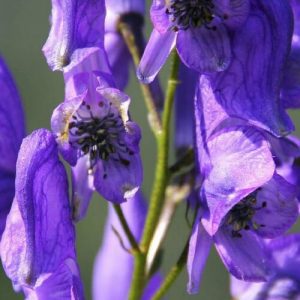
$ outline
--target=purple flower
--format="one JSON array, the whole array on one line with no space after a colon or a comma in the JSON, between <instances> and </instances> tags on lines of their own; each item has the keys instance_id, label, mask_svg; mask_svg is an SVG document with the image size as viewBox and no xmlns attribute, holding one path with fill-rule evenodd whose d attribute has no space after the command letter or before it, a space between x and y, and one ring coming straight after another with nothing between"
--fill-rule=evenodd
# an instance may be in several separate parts
<instances>
[{"instance_id":1,"label":"purple flower","mask_svg":"<svg viewBox=\"0 0 300 300\"><path fill-rule=\"evenodd\" d=\"M71 62L73 58L74 50L92 47L104 48L104 31L105 5L104 0L68 0L64 1L56 0L52 0L51 28L49 36L43 48L43 51L49 65L52 70L61 70Z\"/></svg>"},{"instance_id":2,"label":"purple flower","mask_svg":"<svg viewBox=\"0 0 300 300\"><path fill-rule=\"evenodd\" d=\"M84 299L78 266L76 261L75 242L75 234L71 219L71 215L68 197L68 189L67 176L63 166L59 160L56 143L52 134L44 128L36 131L23 140L17 162L16 185L16 192L12 207L7 219L6 227L1 240L1 258L6 274L11 280L16 291L23 291L27 299L51 299L55 300L68 299Z\"/></svg>"},{"instance_id":3,"label":"purple flower","mask_svg":"<svg viewBox=\"0 0 300 300\"><path fill-rule=\"evenodd\" d=\"M202 73L204 72L223 71L229 66L232 55L231 50L230 31L235 29L241 26L248 16L250 4L248 0L235 0L231 1L217 0L198 0L194 1L182 0L173 0L169 1L161 0L153 0L151 11L151 16L154 28L142 59L138 72L138 76L141 81L148 83L152 81L163 65L172 49L176 46L179 56L186 66Z\"/></svg>"},{"instance_id":4,"label":"purple flower","mask_svg":"<svg viewBox=\"0 0 300 300\"><path fill-rule=\"evenodd\" d=\"M53 49L49 52L45 51L49 61L50 53L63 52L60 48L61 44L71 44L68 53L69 61L62 69L64 74L65 84L65 101L57 107L53 114L51 122L52 128L57 138L60 150L63 156L72 166L73 192L72 204L75 221L82 218L86 212L92 193L95 189L107 200L118 203L125 201L128 197L132 197L139 187L142 180L142 169L139 151L140 130L137 124L129 120L128 109L130 100L127 95L116 89L114 81L104 48L104 22L105 10L104 1L100 0L95 1L87 0L79 3L75 1L70 1L65 8L59 5L56 1L52 1L53 9L52 15L53 23L49 37L44 49ZM63 30L55 31L55 28L66 28L67 35ZM63 41L62 43L57 43L57 39ZM82 13L88 16L81 18ZM68 14L72 10L72 14Z\"/></svg>"},{"instance_id":5,"label":"purple flower","mask_svg":"<svg viewBox=\"0 0 300 300\"><path fill-rule=\"evenodd\" d=\"M293 235L281 237L273 240L267 244L267 251L273 262L273 272L266 283L258 283L244 282L232 277L231 280L231 292L235 299L240 300L268 300L299 299L300 295L300 278L299 271L300 263L299 265L300 257L300 237L297 233Z\"/></svg>"},{"instance_id":6,"label":"purple flower","mask_svg":"<svg viewBox=\"0 0 300 300\"><path fill-rule=\"evenodd\" d=\"M198 165L202 181L200 196L202 200L203 209L195 226L191 242L188 268L190 278L188 288L189 293L197 292L206 257L210 245L213 241L217 250L227 269L237 278L250 281L265 281L270 268L264 246L264 239L274 238L281 235L292 226L298 216L297 198L298 192L295 186L279 175L278 176L280 164L287 161L279 148L281 143L268 133L241 120L230 118L216 100L214 93L206 76L201 76L199 82L199 90L195 101L196 131L196 142L198 154ZM277 156L274 162L274 152ZM289 159L294 160L295 156Z\"/></svg>"},{"instance_id":7,"label":"purple flower","mask_svg":"<svg viewBox=\"0 0 300 300\"><path fill-rule=\"evenodd\" d=\"M15 191L15 177L17 156L22 140L25 135L25 129L23 109L21 104L21 100L15 84L11 75L3 59L0 56L0 118L1 122L0 131L0 192L1 196L0 207L0 240L5 226L6 218L10 210Z\"/></svg>"},{"instance_id":8,"label":"purple flower","mask_svg":"<svg viewBox=\"0 0 300 300\"><path fill-rule=\"evenodd\" d=\"M108 214L108 218L106 222L105 231L102 245L96 258L94 267L93 284L93 299L112 300L126 299L129 291L133 270L133 256L126 249L130 250L130 245L125 235L113 208L110 203ZM137 241L139 241L141 237L145 219L147 208L141 192L139 192L127 202L121 205L124 214L131 230ZM150 299L153 294L158 287L161 281L160 275L156 274L151 279L147 286L142 299L146 300ZM121 236L125 249L121 246L120 241L113 229ZM116 282L118 283L118 287L116 289Z\"/></svg>"},{"instance_id":9,"label":"purple flower","mask_svg":"<svg viewBox=\"0 0 300 300\"><path fill-rule=\"evenodd\" d=\"M57 107L52 116L51 124L64 158L73 166L77 165L82 173L78 175L82 182L91 178L91 183L102 196L109 201L120 203L133 196L140 186L142 179L142 167L139 152L140 129L137 124L130 120L128 116L128 108L130 100L127 95L109 85L101 73L91 72L85 72L72 77L74 92L73 97L67 99Z\"/></svg>"}]
</instances>

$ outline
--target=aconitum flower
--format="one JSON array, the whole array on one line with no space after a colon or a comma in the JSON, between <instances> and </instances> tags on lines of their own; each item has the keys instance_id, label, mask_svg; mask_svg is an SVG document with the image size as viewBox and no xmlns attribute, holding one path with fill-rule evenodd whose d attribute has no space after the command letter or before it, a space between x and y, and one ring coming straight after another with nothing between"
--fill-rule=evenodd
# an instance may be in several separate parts
<instances>
[{"instance_id":1,"label":"aconitum flower","mask_svg":"<svg viewBox=\"0 0 300 300\"><path fill-rule=\"evenodd\" d=\"M0 56L0 118L1 122L0 131L0 193L1 197L0 206L0 240L5 226L6 218L10 210L15 191L15 177L17 156L22 140L25 135L25 129L23 109L21 104L21 100L17 89L13 79L3 59Z\"/></svg>"},{"instance_id":2,"label":"aconitum flower","mask_svg":"<svg viewBox=\"0 0 300 300\"><path fill-rule=\"evenodd\" d=\"M74 219L78 220L84 216L92 194L95 189L107 200L117 203L125 201L128 197L132 197L139 187L142 180L142 169L139 151L140 130L137 124L131 121L128 116L128 108L130 100L127 95L116 89L104 48L104 24L105 8L103 0L92 1L86 0L77 4L76 0L68 3L69 8L66 10L55 1L51 2L53 6L52 17L54 22L47 42L43 49L46 55L57 60L56 56L49 56L48 53L60 53L65 49L60 45L69 44L73 46L69 48L69 62L62 69L65 81L65 101L54 111L51 122L62 156L72 165L73 183L73 196L72 200ZM63 30L55 32L55 28L66 28L67 35ZM79 18L83 11L87 14L86 18ZM69 16L68 11L74 11ZM50 52L44 50L53 48ZM57 14L61 17L53 17Z\"/></svg>"},{"instance_id":3,"label":"aconitum flower","mask_svg":"<svg viewBox=\"0 0 300 300\"><path fill-rule=\"evenodd\" d=\"M130 244L127 239L117 216L111 204L109 205L108 215L106 223L103 241L100 249L95 261L93 279L93 300L114 300L127 299L132 277L134 260L133 256L130 252L131 248ZM121 205L124 215L133 234L138 242L141 237L147 210L145 201L141 192L137 192L134 197ZM159 275L155 274L150 280L146 288L142 300L149 300L156 290L159 286L161 279ZM118 283L117 288L115 283ZM122 246L120 239L122 239Z\"/></svg>"},{"instance_id":4,"label":"aconitum flower","mask_svg":"<svg viewBox=\"0 0 300 300\"><path fill-rule=\"evenodd\" d=\"M190 250L188 266L190 280L187 290L191 293L197 292L199 283L210 244L214 242L217 250L225 265L231 274L240 279L251 281L262 281L266 279L270 268L264 246L263 240L277 237L281 235L293 225L298 216L298 205L297 201L298 191L296 187L278 174L276 163L281 161L273 157L274 153L280 153L280 150L271 147L277 140L267 132L240 119L231 119L219 104L206 76L201 76L199 80L199 88L195 103L196 131L196 139L199 172L202 178L200 197L203 201L201 214L198 216L199 220L195 225L190 243ZM219 116L223 116L222 123L217 123ZM279 157L284 162L283 157Z\"/></svg>"},{"instance_id":5,"label":"aconitum flower","mask_svg":"<svg viewBox=\"0 0 300 300\"><path fill-rule=\"evenodd\" d=\"M241 26L248 16L250 4L248 0L222 1L224 0L198 0L194 1L184 0L153 0L151 11L151 17L154 28L138 69L138 76L141 81L148 83L153 80L165 62L172 49L176 46L179 56L186 66L195 70L201 73L206 72L222 71L227 68L231 60L231 44L229 31L237 28Z\"/></svg>"},{"instance_id":6,"label":"aconitum flower","mask_svg":"<svg viewBox=\"0 0 300 300\"><path fill-rule=\"evenodd\" d=\"M103 74L92 72L89 73L85 72L72 77L74 90L78 94L68 98L54 111L51 122L53 131L57 137L57 141L64 157L73 167L78 163L86 168L80 172L86 172L81 176L92 177L92 183L95 188L105 199L116 203L120 203L133 196L138 189L142 181L142 168L139 151L140 130L137 124L130 120L128 114L128 108L130 100L127 95L114 88L110 87Z\"/></svg>"},{"instance_id":7,"label":"aconitum flower","mask_svg":"<svg viewBox=\"0 0 300 300\"><path fill-rule=\"evenodd\" d=\"M16 169L16 192L11 211L8 216L5 230L2 237L0 252L4 269L7 275L11 280L16 291L23 291L27 299L80 300L84 299L78 266L76 261L75 240L75 234L72 222L68 196L68 188L67 175L61 162L59 161L57 147L54 136L48 131L44 129L39 129L23 140L18 157Z\"/></svg>"},{"instance_id":8,"label":"aconitum flower","mask_svg":"<svg viewBox=\"0 0 300 300\"><path fill-rule=\"evenodd\" d=\"M246 282L238 280L233 277L231 279L231 292L235 300L279 300L300 299L300 277L299 273L300 263L300 237L297 233L289 236L284 236L273 240L266 245L268 254L271 258L273 263L273 272L265 283L256 283Z\"/></svg>"}]
</instances>

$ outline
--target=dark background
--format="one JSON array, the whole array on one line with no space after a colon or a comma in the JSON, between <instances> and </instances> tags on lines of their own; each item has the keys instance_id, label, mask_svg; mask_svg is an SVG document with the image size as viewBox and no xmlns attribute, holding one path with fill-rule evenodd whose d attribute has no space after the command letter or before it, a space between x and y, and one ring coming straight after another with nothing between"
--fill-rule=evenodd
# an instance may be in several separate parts
<instances>
[{"instance_id":1,"label":"dark background","mask_svg":"<svg viewBox=\"0 0 300 300\"><path fill-rule=\"evenodd\" d=\"M39 127L49 128L49 121L53 110L63 99L64 88L62 74L58 72L51 72L42 54L41 49L48 36L49 27L50 1L32 0L1 0L0 7L0 52L6 60L11 69L21 93L26 114L28 134ZM91 300L91 278L94 258L100 245L107 206L104 200L95 195L89 210L87 217L77 225L77 240L78 258L85 287L86 298ZM203 278L201 292L194 296L188 296L185 290L187 279L185 269L168 294L168 299L176 300L189 299L189 298L207 300L229 299L228 286L229 281L225 269L217 255L212 250ZM155 158L155 143L147 124L144 103L133 75L127 92L132 98L131 112L134 120L142 126L143 137L141 146L144 163L145 181L143 187L145 194L149 195L152 181ZM170 266L175 263L186 240L188 232L188 228L184 218L186 206L182 205L177 212L166 242L166 246L164 270L169 270ZM23 297L14 293L10 282L0 269L0 300L7 300L22 299ZM162 73L162 81L166 82L167 66ZM292 114L295 121L299 123L297 119L298 113L294 112ZM148 36L151 27L148 21L146 30Z\"/></svg>"}]
</instances>

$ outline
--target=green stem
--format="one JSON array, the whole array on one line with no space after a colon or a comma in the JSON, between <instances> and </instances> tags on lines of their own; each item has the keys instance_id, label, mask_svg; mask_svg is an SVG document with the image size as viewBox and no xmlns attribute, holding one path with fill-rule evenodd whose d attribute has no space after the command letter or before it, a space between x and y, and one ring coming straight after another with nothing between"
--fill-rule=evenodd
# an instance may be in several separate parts
<instances>
[{"instance_id":1,"label":"green stem","mask_svg":"<svg viewBox=\"0 0 300 300\"><path fill-rule=\"evenodd\" d=\"M161 119L159 114L159 110L156 106L154 97L151 90L150 86L140 82L140 86L143 94L146 106L149 113L149 123L152 130L156 137L160 133L162 129ZM135 66L138 67L141 57L140 52L135 41L135 37L129 25L125 23L120 22L118 26L119 31L122 36L133 59Z\"/></svg>"},{"instance_id":2,"label":"green stem","mask_svg":"<svg viewBox=\"0 0 300 300\"><path fill-rule=\"evenodd\" d=\"M180 273L185 265L186 264L188 251L189 243L187 242L184 249L179 258L175 266L173 266L165 278L165 279L160 287L151 299L152 300L158 300L160 299L166 294L170 287L175 281L178 277Z\"/></svg>"},{"instance_id":3,"label":"green stem","mask_svg":"<svg viewBox=\"0 0 300 300\"><path fill-rule=\"evenodd\" d=\"M170 76L168 84L162 119L162 130L156 133L157 147L157 158L155 176L149 207L141 243L140 247L142 254L135 257L134 273L129 297L130 300L140 300L146 280L146 259L151 241L160 216L164 201L165 192L169 176L168 167L169 144L170 132L170 123L175 92L178 81L179 58L176 52L173 52Z\"/></svg>"},{"instance_id":4,"label":"green stem","mask_svg":"<svg viewBox=\"0 0 300 300\"><path fill-rule=\"evenodd\" d=\"M166 96L163 113L163 129L161 133L157 135L157 159L154 183L153 185L149 208L149 212L147 216L144 230L141 245L143 251L147 253L155 229L159 218L163 203L167 183L169 175L168 163L170 130L170 122L175 93L178 82L178 77L179 59L178 55L174 50L173 54L170 77L168 81L167 91Z\"/></svg>"},{"instance_id":5,"label":"green stem","mask_svg":"<svg viewBox=\"0 0 300 300\"><path fill-rule=\"evenodd\" d=\"M129 241L130 245L131 245L133 254L141 252L138 244L135 238L132 233L130 228L123 213L121 206L118 204L113 204L113 206L118 217L125 234Z\"/></svg>"}]
</instances>

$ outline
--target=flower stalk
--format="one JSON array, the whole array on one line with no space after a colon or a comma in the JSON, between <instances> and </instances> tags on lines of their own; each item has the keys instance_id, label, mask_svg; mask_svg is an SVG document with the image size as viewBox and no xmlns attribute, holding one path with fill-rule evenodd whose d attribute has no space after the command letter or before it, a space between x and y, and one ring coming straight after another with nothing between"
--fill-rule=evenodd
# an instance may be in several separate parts
<instances>
[{"instance_id":1,"label":"flower stalk","mask_svg":"<svg viewBox=\"0 0 300 300\"><path fill-rule=\"evenodd\" d=\"M149 85L139 82L146 106L149 113L148 121L151 129L156 137L162 132L162 126L160 114L150 87ZM134 63L136 67L138 66L141 58L141 52L137 45L135 37L133 32L128 24L124 22L120 22L118 27L121 34L125 42L132 57Z\"/></svg>"},{"instance_id":2,"label":"flower stalk","mask_svg":"<svg viewBox=\"0 0 300 300\"><path fill-rule=\"evenodd\" d=\"M179 58L176 52L173 52L171 63L171 67L170 76L168 82L166 97L162 118L162 131L156 134L157 146L157 160L155 176L149 207L149 211L146 220L143 234L140 247L142 254L135 255L135 260L134 273L129 298L131 300L139 300L146 280L146 259L149 249L163 206L165 195L165 193L169 177L169 171L168 164L169 152L170 124L175 92L178 81Z\"/></svg>"}]
</instances>

